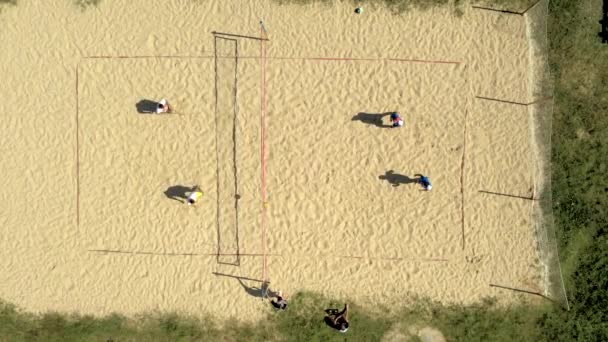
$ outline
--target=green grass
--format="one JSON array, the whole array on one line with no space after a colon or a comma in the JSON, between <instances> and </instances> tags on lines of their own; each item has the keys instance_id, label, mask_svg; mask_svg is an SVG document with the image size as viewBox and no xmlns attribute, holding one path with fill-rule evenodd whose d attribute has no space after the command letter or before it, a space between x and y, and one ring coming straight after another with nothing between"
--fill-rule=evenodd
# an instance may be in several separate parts
<instances>
[{"instance_id":1,"label":"green grass","mask_svg":"<svg viewBox=\"0 0 608 342\"><path fill-rule=\"evenodd\" d=\"M550 45L549 59L555 83L555 109L553 119L552 154L553 207L563 265L564 275L571 308L569 312L554 310L543 314L538 320L538 326L547 340L566 341L574 340L587 341L608 341L608 286L608 215L607 206L608 184L605 177L608 165L608 92L608 45L602 44L597 34L600 29L598 21L601 17L601 0L578 1L570 0L552 0L550 4L550 15L548 36Z\"/></svg>"},{"instance_id":2,"label":"green grass","mask_svg":"<svg viewBox=\"0 0 608 342\"><path fill-rule=\"evenodd\" d=\"M389 330L414 339L417 330L429 325L440 329L450 341L503 341L520 339L537 340L539 334L532 319L541 308L523 307L500 308L491 299L470 307L454 306L445 307L422 299L410 306L405 306L397 313L388 314L386 310L379 308L373 312L363 309L355 304L351 305L349 314L351 326L346 334L339 333L324 323L324 309L341 308L343 304L314 293L296 293L290 301L290 308L285 311L276 311L269 306L266 318L255 324L229 322L220 328L209 319L199 319L173 314L149 314L130 319L120 315L112 315L100 318L85 316L50 313L42 315L35 315L17 310L13 305L0 303L0 340L18 341L236 341L379 341Z\"/></svg>"},{"instance_id":3,"label":"green grass","mask_svg":"<svg viewBox=\"0 0 608 342\"><path fill-rule=\"evenodd\" d=\"M392 323L380 315L373 315L362 310L355 305L351 305L349 317L352 324L347 335L342 334L327 326L324 321L325 309L333 308L342 309L343 303L330 300L314 293L297 293L291 301L289 309L284 312L277 312L271 316L271 323L276 326L278 333L285 337L287 341L341 341L347 336L349 340L358 341L370 341L379 340L390 327Z\"/></svg>"},{"instance_id":4,"label":"green grass","mask_svg":"<svg viewBox=\"0 0 608 342\"><path fill-rule=\"evenodd\" d=\"M608 213L607 207L608 184L605 180L605 175L608 170L608 120L605 114L608 107L608 49L606 44L601 44L598 36L601 5L601 0L592 1L596 6L583 5L573 1L553 0L551 8L565 14L559 17L553 16L550 22L550 41L551 45L550 60L556 83L556 110L554 116L553 149L553 186L554 209L560 233L561 248L568 251L571 242L578 240L574 238L583 229L589 236L604 235L608 226Z\"/></svg>"},{"instance_id":5,"label":"green grass","mask_svg":"<svg viewBox=\"0 0 608 342\"><path fill-rule=\"evenodd\" d=\"M608 341L608 182L606 176L608 169L608 45L602 45L598 36L601 0L552 0L550 4L550 19L548 24L550 51L549 60L555 83L555 104L552 141L553 191L553 207L566 287L572 309L567 312L551 304L540 305L499 307L490 299L478 304L467 306L445 306L421 299L412 304L395 303L401 309L390 314L382 308L367 311L352 302L351 328L347 334L341 334L325 326L323 309L342 306L341 302L312 293L298 293L292 297L288 311L278 313L269 308L267 316L255 325L229 321L221 327L209 319L200 319L174 314L146 314L132 318L116 315L97 317L51 313L36 315L22 311L10 304L0 302L0 341L314 341L376 341L389 332L396 332L417 340L412 334L419 328L429 325L442 331L449 341ZM377 0L399 12L414 6L430 6L445 4L443 0L423 1ZM515 10L526 4L518 0L493 0L494 5L508 5ZM281 2L306 4L314 0L275 0ZM15 4L16 0L0 0L0 4Z\"/></svg>"}]
</instances>

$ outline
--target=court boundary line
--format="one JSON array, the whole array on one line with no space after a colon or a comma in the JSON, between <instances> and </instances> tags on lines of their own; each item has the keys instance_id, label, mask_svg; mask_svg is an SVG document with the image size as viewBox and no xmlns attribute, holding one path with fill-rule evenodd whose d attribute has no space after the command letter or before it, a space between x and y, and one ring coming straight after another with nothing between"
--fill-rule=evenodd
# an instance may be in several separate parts
<instances>
[{"instance_id":1,"label":"court boundary line","mask_svg":"<svg viewBox=\"0 0 608 342\"><path fill-rule=\"evenodd\" d=\"M462 250L465 250L465 240L466 242L465 233L465 211L464 186L464 176L466 153L467 128L468 110L469 108L465 108L465 113L463 135L463 150L461 160L461 173L460 177L461 189L460 188L461 196L461 223L462 245Z\"/></svg>"},{"instance_id":2,"label":"court boundary line","mask_svg":"<svg viewBox=\"0 0 608 342\"><path fill-rule=\"evenodd\" d=\"M466 64L465 62L457 61L431 60L404 58L371 57L367 58L345 57L302 57L280 56L262 56L260 53L260 56L239 56L240 59L254 59L277 60L291 60L314 61L333 61L356 62L403 62L410 63L433 64L448 64L455 65ZM83 59L166 59L192 59L233 58L232 56L198 55L113 55L93 55L91 56L84 56ZM222 39L231 39L217 36L213 36ZM260 42L264 43L267 41L262 39Z\"/></svg>"},{"instance_id":3,"label":"court boundary line","mask_svg":"<svg viewBox=\"0 0 608 342\"><path fill-rule=\"evenodd\" d=\"M470 103L469 99L471 93L469 82L469 71L468 66L466 63L464 67L465 78L464 76L465 81L467 94L465 97L466 101L465 106L464 125L463 130L463 140L461 162L461 173L460 178L461 190L460 188L461 196L461 222L462 250L464 251L466 247L465 214L465 196L464 192L465 184L465 175L466 153L466 148L468 125L467 127L468 119L468 115Z\"/></svg>"},{"instance_id":4,"label":"court boundary line","mask_svg":"<svg viewBox=\"0 0 608 342\"><path fill-rule=\"evenodd\" d=\"M94 55L81 57L77 65L76 76L76 108L77 133L76 131L77 147L77 222L79 227L79 125L78 121L79 107L78 80L78 69L80 61L88 59L207 59L214 59L215 69L217 70L217 60L226 58L245 59L261 59L262 65L261 86L262 90L261 117L261 134L262 144L261 148L262 164L262 201L263 245L266 250L266 209L267 203L266 198L265 179L266 163L265 158L266 152L265 139L266 131L265 127L266 105L266 60L286 60L319 61L368 62L372 61L381 62L399 62L425 64L440 64L457 65L462 64L467 65L467 63L458 61L427 60L399 58L364 58L320 57L270 57L266 56L266 47L265 42L271 40L267 39L260 39L260 56L223 56L217 55L216 45L216 38L230 40L234 40L238 45L238 40L214 35L214 55ZM278 256L264 251L263 255L265 255L263 266L263 279L268 282L267 266L267 256ZM216 159L218 154L217 147L217 85L215 90L216 96ZM401 260L404 258L378 258L372 257L372 259L385 260ZM348 258L356 258L361 259L369 257L362 257L342 256ZM449 261L446 259L428 260L431 261ZM235 79L238 74L238 69L235 67ZM219 256L224 254L218 252L213 255ZM217 84L217 71L216 71L215 82ZM238 253L232 255L246 255ZM235 103L238 101L235 97Z\"/></svg>"},{"instance_id":5,"label":"court boundary line","mask_svg":"<svg viewBox=\"0 0 608 342\"><path fill-rule=\"evenodd\" d=\"M95 253L116 254L126 254L141 255L164 256L204 256L213 257L217 256L217 253L189 253L167 252L136 251L121 250L103 249L89 249L86 251ZM220 255L227 256L231 256L262 257L264 254L254 253L223 253ZM280 254L271 254L268 256L283 256Z\"/></svg>"},{"instance_id":6,"label":"court boundary line","mask_svg":"<svg viewBox=\"0 0 608 342\"><path fill-rule=\"evenodd\" d=\"M422 258L418 259L403 257L386 257L364 256L338 255L337 255L336 258L353 259L378 260L383 261L400 261L423 262L449 262L451 259L441 258ZM323 256L324 260L328 256Z\"/></svg>"},{"instance_id":7,"label":"court boundary line","mask_svg":"<svg viewBox=\"0 0 608 342\"><path fill-rule=\"evenodd\" d=\"M79 66L80 62L78 62L76 66L76 70L75 74L76 76L75 85L76 107L76 113L75 117L76 127L76 174L76 219L77 223L76 227L79 232L80 225L80 169L80 160L79 153L80 149L79 144L80 144L79 133Z\"/></svg>"},{"instance_id":8,"label":"court boundary line","mask_svg":"<svg viewBox=\"0 0 608 342\"><path fill-rule=\"evenodd\" d=\"M197 257L214 257L218 254L213 252L205 253L183 252L163 252L114 249L96 249L88 249L85 251L100 254L117 254L134 255L157 256L174 256ZM324 260L337 258L344 259L370 260L387 261L424 262L450 262L450 259L446 258L421 258L403 257L399 256L395 257L371 256L349 255L326 255L322 254L315 257ZM239 253L238 256L249 257L284 257L284 254L262 253ZM232 253L224 253L220 255L235 256L238 254ZM297 255L297 257L302 258L309 257L306 255Z\"/></svg>"},{"instance_id":9,"label":"court boundary line","mask_svg":"<svg viewBox=\"0 0 608 342\"><path fill-rule=\"evenodd\" d=\"M213 55L92 55L88 56L84 56L80 59L164 59L162 58L171 59L210 59L217 58ZM229 58L231 57L225 56L217 56L220 58Z\"/></svg>"}]
</instances>

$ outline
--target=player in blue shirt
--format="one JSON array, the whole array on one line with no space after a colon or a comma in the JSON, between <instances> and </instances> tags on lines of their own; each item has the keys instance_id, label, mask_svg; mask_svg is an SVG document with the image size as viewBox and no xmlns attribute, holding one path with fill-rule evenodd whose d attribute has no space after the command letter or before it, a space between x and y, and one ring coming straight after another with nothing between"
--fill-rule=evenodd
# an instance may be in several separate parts
<instances>
[{"instance_id":1,"label":"player in blue shirt","mask_svg":"<svg viewBox=\"0 0 608 342\"><path fill-rule=\"evenodd\" d=\"M419 181L417 182L423 186L424 190L429 191L432 189L432 185L428 177L423 175L420 175Z\"/></svg>"},{"instance_id":2,"label":"player in blue shirt","mask_svg":"<svg viewBox=\"0 0 608 342\"><path fill-rule=\"evenodd\" d=\"M399 127L403 126L404 122L403 120L397 112L394 112L390 114L390 120L392 123L392 127Z\"/></svg>"}]
</instances>

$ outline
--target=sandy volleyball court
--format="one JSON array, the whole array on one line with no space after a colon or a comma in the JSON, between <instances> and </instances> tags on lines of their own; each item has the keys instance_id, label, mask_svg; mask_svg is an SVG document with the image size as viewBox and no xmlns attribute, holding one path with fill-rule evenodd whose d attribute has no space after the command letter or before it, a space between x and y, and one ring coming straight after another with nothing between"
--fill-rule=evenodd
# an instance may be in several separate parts
<instances>
[{"instance_id":1,"label":"sandy volleyball court","mask_svg":"<svg viewBox=\"0 0 608 342\"><path fill-rule=\"evenodd\" d=\"M533 147L527 103L532 102L528 37L524 19L466 7L462 16L447 8L409 11L398 16L382 6L366 5L364 13L356 15L350 2L301 6L270 1L104 1L84 9L72 3L50 4L23 0L14 6L2 5L0 39L6 48L0 56L1 91L4 103L1 131L2 164L0 234L0 298L35 311L55 310L99 314L114 312L133 314L150 310L173 311L255 320L269 305L258 298L261 279L288 293L309 290L370 305L395 303L419 295L443 302L471 303L492 295L509 303L519 295L489 285L493 284L543 292L533 230L531 198L533 194ZM174 115L139 114L137 105L142 99L157 100L165 96L175 108ZM185 187L200 185L204 198L193 208L177 201ZM405 117L405 127L388 129L388 117L380 114L397 110ZM425 193L414 181L416 173L430 176L434 190ZM265 36L258 21L264 20Z\"/></svg>"}]
</instances>

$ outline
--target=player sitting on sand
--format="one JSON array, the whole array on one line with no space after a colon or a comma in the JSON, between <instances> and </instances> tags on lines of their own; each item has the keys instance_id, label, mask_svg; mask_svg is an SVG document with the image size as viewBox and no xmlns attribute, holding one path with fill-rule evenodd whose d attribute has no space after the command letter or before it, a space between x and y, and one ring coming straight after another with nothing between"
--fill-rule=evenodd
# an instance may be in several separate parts
<instances>
[{"instance_id":1,"label":"player sitting on sand","mask_svg":"<svg viewBox=\"0 0 608 342\"><path fill-rule=\"evenodd\" d=\"M392 127L398 127L403 126L403 120L397 112L393 112L390 116L390 120L392 123Z\"/></svg>"}]
</instances>

